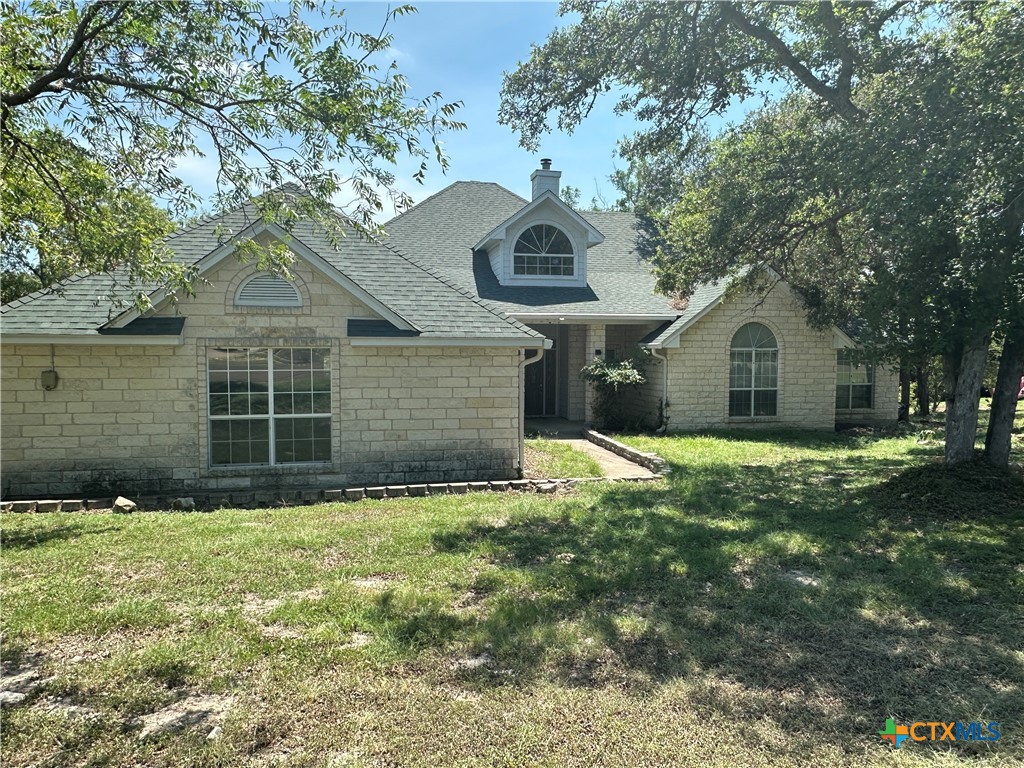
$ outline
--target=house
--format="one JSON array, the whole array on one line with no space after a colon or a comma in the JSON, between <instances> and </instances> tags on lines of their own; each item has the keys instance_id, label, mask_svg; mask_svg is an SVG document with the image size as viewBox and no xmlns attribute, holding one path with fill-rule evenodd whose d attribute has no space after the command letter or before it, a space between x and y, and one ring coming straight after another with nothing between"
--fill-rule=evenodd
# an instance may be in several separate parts
<instances>
[{"instance_id":1,"label":"house","mask_svg":"<svg viewBox=\"0 0 1024 768\"><path fill-rule=\"evenodd\" d=\"M654 279L637 253L636 219L631 213L577 213L559 198L559 173L542 160L528 201L493 183L457 182L387 223L383 243L348 237L337 246L319 225L303 220L287 232L246 206L174 233L167 243L174 257L199 268L196 296L177 303L155 289L150 312L115 308L116 275L73 277L56 292L39 292L2 307L2 489L5 496L37 497L118 492L163 494L194 490L307 488L515 477L522 465L524 416L588 419L593 396L576 373L595 356L626 356L639 344L653 353L649 378L630 405L636 419L652 423L662 409L672 430L761 425L832 429L837 422L892 420L896 415L896 389L891 371L854 365L843 356L853 342L837 329L823 333L808 327L798 298L782 284L765 297L727 297L722 286L703 286L682 311L654 292ZM295 256L291 279L261 272L233 257L238 241L284 242Z\"/></svg>"}]
</instances>

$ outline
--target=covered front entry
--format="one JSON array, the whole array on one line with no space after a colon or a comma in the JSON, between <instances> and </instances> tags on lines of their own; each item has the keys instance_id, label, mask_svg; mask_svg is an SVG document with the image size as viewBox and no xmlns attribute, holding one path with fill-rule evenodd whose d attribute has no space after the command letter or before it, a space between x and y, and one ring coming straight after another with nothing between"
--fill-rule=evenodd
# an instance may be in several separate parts
<instances>
[{"instance_id":1,"label":"covered front entry","mask_svg":"<svg viewBox=\"0 0 1024 768\"><path fill-rule=\"evenodd\" d=\"M552 341L553 347L546 351L542 360L525 368L524 414L528 417L568 417L568 351L569 327L565 325L530 325Z\"/></svg>"}]
</instances>

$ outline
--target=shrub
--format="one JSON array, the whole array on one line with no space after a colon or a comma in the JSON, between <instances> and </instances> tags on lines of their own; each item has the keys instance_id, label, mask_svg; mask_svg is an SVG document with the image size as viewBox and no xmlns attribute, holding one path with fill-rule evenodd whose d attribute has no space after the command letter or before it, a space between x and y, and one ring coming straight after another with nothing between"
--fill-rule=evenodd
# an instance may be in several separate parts
<instances>
[{"instance_id":1,"label":"shrub","mask_svg":"<svg viewBox=\"0 0 1024 768\"><path fill-rule=\"evenodd\" d=\"M625 409L625 396L630 390L635 391L646 381L645 376L649 353L638 349L631 358L617 362L609 362L602 358L596 358L580 371L581 378L593 385L595 390L594 417L597 424L602 428L612 430L622 430L627 424L627 415Z\"/></svg>"}]
</instances>

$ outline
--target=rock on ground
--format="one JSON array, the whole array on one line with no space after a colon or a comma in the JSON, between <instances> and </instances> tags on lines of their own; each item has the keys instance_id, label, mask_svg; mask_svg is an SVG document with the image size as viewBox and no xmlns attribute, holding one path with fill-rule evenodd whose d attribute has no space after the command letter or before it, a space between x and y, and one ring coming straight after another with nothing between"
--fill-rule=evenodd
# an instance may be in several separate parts
<instances>
[{"instance_id":1,"label":"rock on ground","mask_svg":"<svg viewBox=\"0 0 1024 768\"><path fill-rule=\"evenodd\" d=\"M134 512L137 508L137 504L133 501L122 496L118 496L113 503L112 507L112 511L116 513L127 514Z\"/></svg>"}]
</instances>

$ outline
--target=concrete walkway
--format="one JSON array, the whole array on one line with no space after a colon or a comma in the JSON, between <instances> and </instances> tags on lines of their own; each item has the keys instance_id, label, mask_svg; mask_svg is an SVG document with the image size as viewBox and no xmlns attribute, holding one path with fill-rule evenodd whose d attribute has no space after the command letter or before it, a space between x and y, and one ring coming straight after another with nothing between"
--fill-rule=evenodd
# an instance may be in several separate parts
<instances>
[{"instance_id":1,"label":"concrete walkway","mask_svg":"<svg viewBox=\"0 0 1024 768\"><path fill-rule=\"evenodd\" d=\"M645 477L655 477L655 473L583 438L555 438L592 457L600 464L604 476L610 479Z\"/></svg>"},{"instance_id":2,"label":"concrete walkway","mask_svg":"<svg viewBox=\"0 0 1024 768\"><path fill-rule=\"evenodd\" d=\"M645 467L634 463L582 437L585 423L558 418L527 418L525 423L527 436L535 436L567 443L574 448L594 458L601 466L604 476L613 479L631 477L656 477L655 473Z\"/></svg>"}]
</instances>

